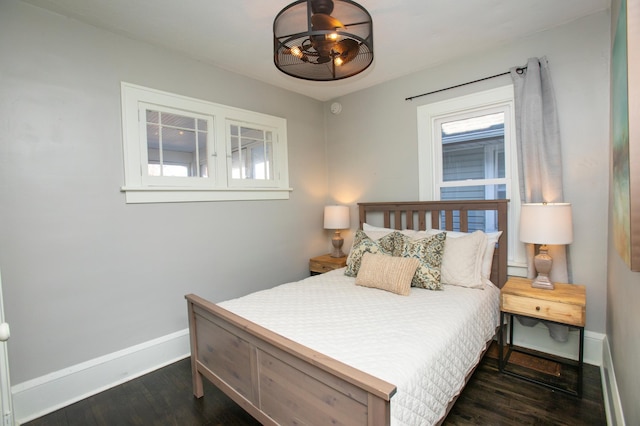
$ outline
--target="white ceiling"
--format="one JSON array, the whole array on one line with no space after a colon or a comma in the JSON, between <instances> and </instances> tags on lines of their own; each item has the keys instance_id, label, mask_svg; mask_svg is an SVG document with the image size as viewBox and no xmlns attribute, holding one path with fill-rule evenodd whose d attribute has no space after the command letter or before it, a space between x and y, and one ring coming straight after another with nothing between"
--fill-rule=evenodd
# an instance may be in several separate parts
<instances>
[{"instance_id":1,"label":"white ceiling","mask_svg":"<svg viewBox=\"0 0 640 426\"><path fill-rule=\"evenodd\" d=\"M165 47L222 68L324 101L443 63L450 60L563 24L581 17L609 8L609 0L359 0L360 4L368 10L373 19L374 45L374 61L371 67L360 75L334 82L311 82L290 77L277 70L273 63L272 24L276 14L294 0L23 0L23 1L119 34Z\"/></svg>"}]
</instances>

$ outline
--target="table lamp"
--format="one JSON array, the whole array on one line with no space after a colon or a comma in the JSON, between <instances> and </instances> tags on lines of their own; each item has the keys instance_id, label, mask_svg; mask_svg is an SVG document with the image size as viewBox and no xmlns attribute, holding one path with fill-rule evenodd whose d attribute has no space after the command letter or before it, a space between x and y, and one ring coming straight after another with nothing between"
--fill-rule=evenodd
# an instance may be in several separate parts
<instances>
[{"instance_id":1,"label":"table lamp","mask_svg":"<svg viewBox=\"0 0 640 426\"><path fill-rule=\"evenodd\" d=\"M332 239L333 250L330 256L335 258L344 257L345 255L342 250L343 242L344 241L340 234L340 230L349 228L350 226L349 210L348 206L343 206L333 205L331 206L325 206L324 211L324 229L336 230Z\"/></svg>"},{"instance_id":2,"label":"table lamp","mask_svg":"<svg viewBox=\"0 0 640 426\"><path fill-rule=\"evenodd\" d=\"M571 204L567 203L527 203L521 205L520 224L520 240L525 243L540 244L539 252L534 259L534 264L538 275L532 283L532 288L555 289L548 276L552 266L552 259L548 252L548 245L563 245L571 243L573 238Z\"/></svg>"}]
</instances>

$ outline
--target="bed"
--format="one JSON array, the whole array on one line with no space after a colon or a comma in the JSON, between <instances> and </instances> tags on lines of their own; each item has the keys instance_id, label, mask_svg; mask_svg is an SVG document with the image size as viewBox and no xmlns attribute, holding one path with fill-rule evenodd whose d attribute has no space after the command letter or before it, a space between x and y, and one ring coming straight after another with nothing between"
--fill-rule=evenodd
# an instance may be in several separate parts
<instances>
[{"instance_id":1,"label":"bed","mask_svg":"<svg viewBox=\"0 0 640 426\"><path fill-rule=\"evenodd\" d=\"M488 243L492 253L488 265L484 256L481 264L483 285L478 288L445 284L441 292L412 287L408 296L354 284L364 272L365 261L373 259L371 253L362 259L362 270L354 277L346 276L342 269L216 304L192 294L187 295L194 396L203 397L203 379L209 380L264 425L295 424L393 425L434 424L442 422L493 338L499 322L499 290L507 280L507 200L490 201L448 201L359 203L359 231L372 238L377 232L388 236L393 228L419 242L442 237L439 230L447 230L447 247L462 247L462 240L469 241L474 221L479 215L497 225L493 240L485 235L480 245ZM486 272L491 282L484 280Z\"/></svg>"}]
</instances>

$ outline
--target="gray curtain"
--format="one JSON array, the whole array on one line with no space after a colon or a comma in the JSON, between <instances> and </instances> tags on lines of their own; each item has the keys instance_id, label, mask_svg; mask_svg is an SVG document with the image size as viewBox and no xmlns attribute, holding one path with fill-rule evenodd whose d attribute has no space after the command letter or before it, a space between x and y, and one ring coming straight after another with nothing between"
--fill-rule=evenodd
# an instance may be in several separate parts
<instances>
[{"instance_id":1,"label":"gray curtain","mask_svg":"<svg viewBox=\"0 0 640 426\"><path fill-rule=\"evenodd\" d=\"M514 92L520 191L522 203L563 202L563 190L561 144L555 96L546 57L529 59L525 67L512 67L510 72L514 85ZM550 275L551 280L557 282L570 282L567 251L565 246L549 246L549 253L553 260L553 265ZM566 341L568 337L568 327L547 323L551 337L558 341ZM527 244L528 277L533 279L537 274L533 262L535 247L531 244ZM522 324L533 326L538 322L518 318Z\"/></svg>"}]
</instances>

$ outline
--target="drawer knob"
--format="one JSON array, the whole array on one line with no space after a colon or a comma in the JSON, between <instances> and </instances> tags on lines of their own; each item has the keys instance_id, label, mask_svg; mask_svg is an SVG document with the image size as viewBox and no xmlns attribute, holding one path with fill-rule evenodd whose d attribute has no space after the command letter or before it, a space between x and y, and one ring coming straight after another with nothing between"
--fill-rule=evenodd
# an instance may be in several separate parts
<instances>
[{"instance_id":1,"label":"drawer knob","mask_svg":"<svg viewBox=\"0 0 640 426\"><path fill-rule=\"evenodd\" d=\"M536 306L535 310L536 308L536 311L540 311L541 307L540 309L540 306Z\"/></svg>"}]
</instances>

